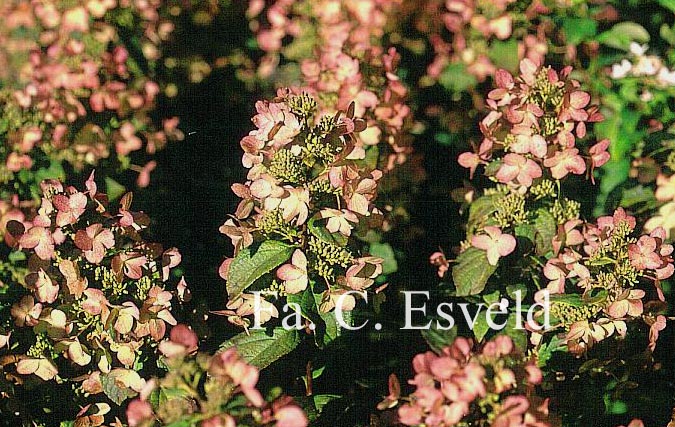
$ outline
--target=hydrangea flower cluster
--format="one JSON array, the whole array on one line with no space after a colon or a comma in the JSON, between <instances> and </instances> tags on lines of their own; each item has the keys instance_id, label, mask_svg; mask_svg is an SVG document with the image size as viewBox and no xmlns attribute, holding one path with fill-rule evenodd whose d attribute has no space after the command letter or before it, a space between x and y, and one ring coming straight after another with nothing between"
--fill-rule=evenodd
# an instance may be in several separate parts
<instances>
[{"instance_id":1,"label":"hydrangea flower cluster","mask_svg":"<svg viewBox=\"0 0 675 427\"><path fill-rule=\"evenodd\" d=\"M672 276L674 271L671 245L664 242L666 236L663 228L656 228L648 235L635 236L636 220L620 208L613 215L598 218L597 223L584 223L580 220L569 220L561 229L555 241L557 255L547 261L543 271L544 275L549 281L545 289L553 295L550 310L553 328L564 328L568 349L573 353L583 353L595 343L615 334L619 336L625 336L627 321L643 318L650 328L650 349L654 349L659 333L665 326L665 317L651 312L644 313L644 306L659 307L658 300L647 303L650 293L663 303L664 299L659 282ZM642 282L652 282L652 289L641 287Z\"/></svg>"},{"instance_id":2,"label":"hydrangea flower cluster","mask_svg":"<svg viewBox=\"0 0 675 427\"><path fill-rule=\"evenodd\" d=\"M381 221L381 213L373 204L382 172L364 162L364 153L355 143L355 134L366 129L364 121L354 117L354 104L344 113L318 115L316 101L306 93L296 94L281 88L273 101L259 101L256 105L258 114L252 119L257 128L241 140L244 151L242 163L249 170L245 184L234 184L231 189L242 199L233 217L227 220L220 231L230 237L235 248L235 258L226 259L221 268L221 276L228 281L229 303L226 312L232 322L247 326L254 307L254 295L241 292L262 276L253 289L264 290L273 295L281 296L312 292L320 296L320 312L328 312L334 308L337 300L346 292L352 290L362 291L372 286L376 277L382 272L382 259L360 252L364 245L354 238ZM258 268L255 256L261 253L274 259L265 261L264 271L245 283L240 283L240 269ZM356 302L353 295L344 295L343 310L351 310ZM278 316L278 311L263 300L264 308L271 311L263 320ZM273 278L262 275L275 268ZM253 265L240 260L249 259Z\"/></svg>"},{"instance_id":3,"label":"hydrangea flower cluster","mask_svg":"<svg viewBox=\"0 0 675 427\"><path fill-rule=\"evenodd\" d=\"M124 197L117 212L110 211L106 196L99 192L92 173L83 192L54 180L44 181L41 186L43 192L41 205L34 217L7 223L6 242L16 249L10 258L18 265L10 276L2 278L2 305L9 309L3 310L1 343L4 355L3 372L16 384L33 381L38 378L43 381L70 382L78 393L94 396L102 393L118 405L141 390L145 382L141 375L145 367L152 370L156 347L176 320L173 313L176 304L189 298L189 291L183 279L170 291L168 286L172 271L181 261L181 254L174 248L163 250L162 245L145 241L143 231L149 222L146 214L130 211L131 193ZM109 407L105 398L97 395L96 400L102 405Z\"/></svg>"},{"instance_id":4,"label":"hydrangea flower cluster","mask_svg":"<svg viewBox=\"0 0 675 427\"><path fill-rule=\"evenodd\" d=\"M150 115L160 91L159 85L152 80L152 70L160 55L159 45L173 31L173 24L160 18L160 2L134 2L127 0L82 0L73 2L36 1L30 2L3 2L0 8L4 23L0 28L0 79L3 83L0 98L3 114L0 126L1 149L0 182L4 184L19 182L37 186L40 178L29 178L30 174L55 164L68 163L78 170L116 155L123 168L130 168L128 154L144 149L150 155L170 141L182 138L175 118L165 120L161 129L156 129ZM151 165L145 168L132 166L142 174L138 185L146 185ZM27 198L36 194L25 189L19 196Z\"/></svg>"},{"instance_id":5,"label":"hydrangea flower cluster","mask_svg":"<svg viewBox=\"0 0 675 427\"><path fill-rule=\"evenodd\" d=\"M599 121L602 117L594 106L589 106L590 95L580 90L578 83L568 78L570 68L558 73L546 67L537 67L528 59L521 61L521 76L516 79L503 70L496 73L497 88L489 93L487 102L492 110L481 123L484 138L477 153L462 153L458 161L473 172L481 163L486 165L486 175L498 184L473 201L469 212L468 235L452 272L459 296L482 293L489 278L503 264L498 277L513 279L506 270L512 270L521 277L523 269L539 271L533 278L536 302L543 302L545 292L551 293L551 325L571 353L582 354L595 343L613 335L625 336L628 321L642 318L650 327L650 349L654 349L659 331L665 327L666 318L659 314L665 300L659 282L673 276L672 246L665 243L666 233L662 227L653 227L647 235L636 231L636 219L620 208L611 216L600 217L595 223L580 220L580 203L562 196L562 180L571 175L592 175L593 170L609 160L608 141L604 140L588 147L586 123ZM450 268L442 253L432 255L431 262L439 268L439 276ZM499 260L517 250L523 256L507 265ZM532 343L541 343L542 333L532 332ZM487 275L476 269L481 262L489 266ZM666 186L659 193L659 197L666 198L668 191ZM540 285L540 276L547 278L548 286ZM653 283L653 287L643 287L645 282ZM534 257L534 264L526 257Z\"/></svg>"},{"instance_id":6,"label":"hydrangea flower cluster","mask_svg":"<svg viewBox=\"0 0 675 427\"><path fill-rule=\"evenodd\" d=\"M451 346L443 349L440 353L428 352L416 355L413 360L414 378L408 382L417 388L409 397L401 399L397 382L390 382L390 394L380 407L394 407L400 399L406 401L398 409L398 425L440 427L479 425L498 427L535 426L541 427L559 425L553 417L549 416L548 401L537 398L533 393L536 386L541 383L543 375L535 363L518 351L509 337L502 335L488 342L479 350L472 350L472 341L464 338L457 338Z\"/></svg>"},{"instance_id":7,"label":"hydrangea flower cluster","mask_svg":"<svg viewBox=\"0 0 675 427\"><path fill-rule=\"evenodd\" d=\"M358 145L362 147L377 146L385 152L379 153L384 173L405 161L411 152L410 139L406 134L411 125L411 112L406 103L407 89L395 74L400 57L394 48L387 49L380 41L384 35L389 16L398 9L401 1L383 1L379 0L359 1L328 0L324 1L299 2L277 1L266 10L265 16L269 26L261 26L258 21L253 21L254 28L258 28L257 37L259 45L268 55L263 63L278 63L280 51L287 60L298 62L302 76L299 86L317 99L319 110L323 114L346 109L352 101L356 104L356 115L365 119L369 127L356 138ZM262 11L262 2L252 2L248 12L252 16L258 16ZM289 35L293 37L293 42L286 47L282 47L282 39Z\"/></svg>"},{"instance_id":8,"label":"hydrangea flower cluster","mask_svg":"<svg viewBox=\"0 0 675 427\"><path fill-rule=\"evenodd\" d=\"M212 356L197 352L198 340L196 334L188 327L181 324L171 329L170 338L160 343L160 350L164 355L169 371L165 377L148 381L138 398L130 402L127 412L129 427L148 427L166 425L198 425L202 427L268 426L281 427L307 427L308 421L302 409L287 396L276 396L267 403L256 387L259 374L258 369L242 360L234 348L229 349Z\"/></svg>"},{"instance_id":9,"label":"hydrangea flower cluster","mask_svg":"<svg viewBox=\"0 0 675 427\"><path fill-rule=\"evenodd\" d=\"M477 153L463 153L459 159L460 164L474 172L479 164L488 164L488 175L493 176L498 182L523 191L532 186L534 180L543 177L559 180L571 173L577 175L592 174L593 169L601 166L609 160L608 147L610 141L604 140L586 148L583 140L587 132L587 123L597 122L603 119L596 106L590 106L590 95L580 89L579 82L569 78L571 66L557 72L549 67L543 67L525 58L520 64L520 74L516 79L506 70L498 70L495 78L497 87L488 94L487 103L491 112L479 123L484 137Z\"/></svg>"},{"instance_id":10,"label":"hydrangea flower cluster","mask_svg":"<svg viewBox=\"0 0 675 427\"><path fill-rule=\"evenodd\" d=\"M497 70L496 79L497 88L488 93L487 103L492 111L479 124L484 137L476 152L466 152L459 155L458 162L473 174L480 165L485 165L485 175L499 184L494 188L488 188L476 202L484 208L483 215L471 215L468 226L468 236L464 248L472 247L485 252L489 265L496 266L499 259L512 253L516 247L516 235L526 236L534 242L537 232L541 233L542 221L549 225L551 237L556 233L555 229L579 218L580 203L558 195L561 180L570 175L589 175L593 180L593 170L609 161L608 140L598 142L589 147L586 124L601 120L602 116L596 106L589 106L590 95L580 89L578 82L569 78L570 68L557 72L548 67L538 66L526 58L520 63L521 73L516 79L505 70ZM541 256L550 249L551 242L544 239L538 251ZM436 253L433 258L440 268L448 269Z\"/></svg>"}]
</instances>

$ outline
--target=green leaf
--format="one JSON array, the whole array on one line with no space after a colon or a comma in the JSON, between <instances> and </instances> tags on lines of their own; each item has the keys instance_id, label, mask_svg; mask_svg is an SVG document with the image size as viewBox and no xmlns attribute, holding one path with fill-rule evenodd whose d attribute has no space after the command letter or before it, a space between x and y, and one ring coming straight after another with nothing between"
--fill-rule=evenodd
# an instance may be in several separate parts
<instances>
[{"instance_id":1,"label":"green leaf","mask_svg":"<svg viewBox=\"0 0 675 427\"><path fill-rule=\"evenodd\" d=\"M39 183L47 179L57 179L62 181L66 179L66 174L60 161L52 160L48 168L41 168L35 172L35 181Z\"/></svg>"},{"instance_id":2,"label":"green leaf","mask_svg":"<svg viewBox=\"0 0 675 427\"><path fill-rule=\"evenodd\" d=\"M109 177L105 177L106 193L110 200L115 200L122 196L126 192L126 188L113 179Z\"/></svg>"},{"instance_id":3,"label":"green leaf","mask_svg":"<svg viewBox=\"0 0 675 427\"><path fill-rule=\"evenodd\" d=\"M316 237L326 242L337 245L343 247L347 245L349 238L340 233L332 233L327 230L323 224L317 224L317 221L322 221L322 219L316 217L312 217L308 222L308 227L311 233Z\"/></svg>"},{"instance_id":4,"label":"green leaf","mask_svg":"<svg viewBox=\"0 0 675 427\"><path fill-rule=\"evenodd\" d=\"M294 350L299 344L301 340L298 330L292 329L286 329L281 327L273 328L272 335L268 335L265 330L250 330L248 334L244 332L237 335L221 345L221 350L225 350L234 346L244 360L253 365L261 369L265 368L275 361Z\"/></svg>"},{"instance_id":5,"label":"green leaf","mask_svg":"<svg viewBox=\"0 0 675 427\"><path fill-rule=\"evenodd\" d=\"M534 221L534 227L536 231L535 239L536 251L538 255L544 255L553 249L552 242L553 237L556 235L557 229L557 225L555 220L548 210L541 208L536 211L537 216Z\"/></svg>"},{"instance_id":6,"label":"green leaf","mask_svg":"<svg viewBox=\"0 0 675 427\"><path fill-rule=\"evenodd\" d=\"M61 421L59 425L61 427L73 427L74 425L74 421Z\"/></svg>"},{"instance_id":7,"label":"green leaf","mask_svg":"<svg viewBox=\"0 0 675 427\"><path fill-rule=\"evenodd\" d=\"M490 330L490 328L487 322L487 311L482 311L477 317L472 331L475 337L477 342L482 342L485 337ZM495 321L496 316L492 315L492 321Z\"/></svg>"},{"instance_id":8,"label":"green leaf","mask_svg":"<svg viewBox=\"0 0 675 427\"><path fill-rule=\"evenodd\" d=\"M125 372L113 371L108 374L101 374L100 379L104 394L112 401L119 406L127 399L135 397L138 393L122 385L122 379L117 377L127 374Z\"/></svg>"},{"instance_id":9,"label":"green leaf","mask_svg":"<svg viewBox=\"0 0 675 427\"><path fill-rule=\"evenodd\" d=\"M523 329L516 329L518 313L512 312L507 319L507 323L504 329L502 329L498 334L509 336L512 340L515 346L524 352L527 350L527 346L528 340L526 331ZM525 313L520 313L522 320L523 325L527 321Z\"/></svg>"},{"instance_id":10,"label":"green leaf","mask_svg":"<svg viewBox=\"0 0 675 427\"><path fill-rule=\"evenodd\" d=\"M495 40L491 43L488 55L496 67L505 69L514 73L518 68L519 63L518 48L518 41L514 38L505 41Z\"/></svg>"},{"instance_id":11,"label":"green leaf","mask_svg":"<svg viewBox=\"0 0 675 427\"><path fill-rule=\"evenodd\" d=\"M609 30L604 32L598 36L597 40L601 43L607 46L626 51L630 49L631 42L646 43L650 41L650 36L646 29L639 24L627 21L625 22L621 22L615 25Z\"/></svg>"},{"instance_id":12,"label":"green leaf","mask_svg":"<svg viewBox=\"0 0 675 427\"><path fill-rule=\"evenodd\" d=\"M537 358L539 368L544 368L552 357L554 352L565 352L567 348L565 342L560 339L557 336L553 335L550 341L541 345L538 350L538 356Z\"/></svg>"},{"instance_id":13,"label":"green leaf","mask_svg":"<svg viewBox=\"0 0 675 427\"><path fill-rule=\"evenodd\" d=\"M398 270L398 266L395 254L390 244L386 243L371 243L369 250L370 254L381 258L385 261L382 266L383 270L381 274L386 275L394 273Z\"/></svg>"},{"instance_id":14,"label":"green leaf","mask_svg":"<svg viewBox=\"0 0 675 427\"><path fill-rule=\"evenodd\" d=\"M468 227L470 231L477 228L480 224L484 223L486 218L497 210L496 201L503 197L503 196L499 194L483 196L471 202L469 210Z\"/></svg>"},{"instance_id":15,"label":"green leaf","mask_svg":"<svg viewBox=\"0 0 675 427\"><path fill-rule=\"evenodd\" d=\"M469 88L473 87L477 84L477 80L471 73L467 72L466 67L463 63L453 63L445 68L439 78L439 82L446 90L454 92L463 92Z\"/></svg>"},{"instance_id":16,"label":"green leaf","mask_svg":"<svg viewBox=\"0 0 675 427\"><path fill-rule=\"evenodd\" d=\"M8 260L12 263L16 263L22 261L26 261L27 257L25 253L21 251L12 251L8 256Z\"/></svg>"},{"instance_id":17,"label":"green leaf","mask_svg":"<svg viewBox=\"0 0 675 427\"><path fill-rule=\"evenodd\" d=\"M595 20L587 18L565 18L562 25L566 38L568 44L576 45L595 36L597 31L597 23Z\"/></svg>"},{"instance_id":18,"label":"green leaf","mask_svg":"<svg viewBox=\"0 0 675 427\"><path fill-rule=\"evenodd\" d=\"M622 196L620 204L623 207L630 207L638 204L645 203L651 203L656 202L656 198L652 189L640 185L623 190Z\"/></svg>"},{"instance_id":19,"label":"green leaf","mask_svg":"<svg viewBox=\"0 0 675 427\"><path fill-rule=\"evenodd\" d=\"M457 335L457 328L453 327L447 330L442 330L437 327L436 321L432 321L430 328L421 330L421 334L424 339L432 350L440 354L443 348L450 346L454 341Z\"/></svg>"},{"instance_id":20,"label":"green leaf","mask_svg":"<svg viewBox=\"0 0 675 427\"><path fill-rule=\"evenodd\" d=\"M483 291L488 279L496 270L496 266L493 266L488 263L486 252L476 248L470 247L459 255L452 270L452 275L455 286L457 290L457 296L461 296L476 295Z\"/></svg>"},{"instance_id":21,"label":"green leaf","mask_svg":"<svg viewBox=\"0 0 675 427\"><path fill-rule=\"evenodd\" d=\"M339 395L327 394L323 394L321 395L314 395L313 397L315 406L318 412L321 413L321 412L325 406L325 405L334 400L342 397Z\"/></svg>"},{"instance_id":22,"label":"green leaf","mask_svg":"<svg viewBox=\"0 0 675 427\"><path fill-rule=\"evenodd\" d=\"M581 307L585 304L580 294L553 294L549 295L549 299L552 304L553 302L566 304L575 307Z\"/></svg>"},{"instance_id":23,"label":"green leaf","mask_svg":"<svg viewBox=\"0 0 675 427\"><path fill-rule=\"evenodd\" d=\"M658 0L659 5L670 10L671 12L675 12L675 0Z\"/></svg>"},{"instance_id":24,"label":"green leaf","mask_svg":"<svg viewBox=\"0 0 675 427\"><path fill-rule=\"evenodd\" d=\"M241 250L231 263L228 272L226 287L229 299L234 298L239 295L259 278L273 269L277 267L289 259L295 247L278 241L266 240L256 248L249 247Z\"/></svg>"},{"instance_id":25,"label":"green leaf","mask_svg":"<svg viewBox=\"0 0 675 427\"><path fill-rule=\"evenodd\" d=\"M517 299L517 295L516 292L520 290L520 296L523 300L525 298L528 292L527 286L521 283L519 284L507 285L506 290L507 295L512 299L515 300Z\"/></svg>"}]
</instances>

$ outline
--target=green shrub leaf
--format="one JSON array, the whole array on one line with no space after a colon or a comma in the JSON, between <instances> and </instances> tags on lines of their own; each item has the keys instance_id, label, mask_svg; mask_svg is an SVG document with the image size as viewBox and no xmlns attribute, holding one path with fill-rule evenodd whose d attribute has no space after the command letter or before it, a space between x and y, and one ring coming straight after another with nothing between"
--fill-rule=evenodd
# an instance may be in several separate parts
<instances>
[{"instance_id":1,"label":"green shrub leaf","mask_svg":"<svg viewBox=\"0 0 675 427\"><path fill-rule=\"evenodd\" d=\"M294 329L286 329L281 327L273 328L271 336L264 330L251 330L248 334L244 332L235 336L221 345L221 350L225 350L231 347L235 347L242 358L251 364L261 369L265 368L275 361L294 350L300 344L300 336L298 331Z\"/></svg>"},{"instance_id":2,"label":"green shrub leaf","mask_svg":"<svg viewBox=\"0 0 675 427\"><path fill-rule=\"evenodd\" d=\"M256 248L249 247L241 250L231 263L229 268L226 287L229 299L232 299L239 295L259 278L273 269L277 267L289 259L295 247L278 241L269 240L263 242Z\"/></svg>"},{"instance_id":3,"label":"green shrub leaf","mask_svg":"<svg viewBox=\"0 0 675 427\"><path fill-rule=\"evenodd\" d=\"M466 250L458 256L456 265L452 268L452 277L457 290L457 296L466 296L479 294L484 289L488 279L496 270L496 266L493 266L488 263L486 252L472 247Z\"/></svg>"}]
</instances>

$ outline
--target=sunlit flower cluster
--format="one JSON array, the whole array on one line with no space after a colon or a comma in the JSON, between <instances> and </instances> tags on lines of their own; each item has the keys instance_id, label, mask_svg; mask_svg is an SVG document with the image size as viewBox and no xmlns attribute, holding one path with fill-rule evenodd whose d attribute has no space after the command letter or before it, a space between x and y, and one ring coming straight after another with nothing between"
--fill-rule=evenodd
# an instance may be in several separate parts
<instances>
[{"instance_id":1,"label":"sunlit flower cluster","mask_svg":"<svg viewBox=\"0 0 675 427\"><path fill-rule=\"evenodd\" d=\"M181 261L181 254L174 248L163 250L161 245L143 240L143 231L149 222L147 216L130 210L131 194L125 196L116 212L109 210L106 195L97 192L97 186L92 175L86 184L86 191L79 191L54 180L44 181L41 185L43 193L41 205L34 217L8 223L5 241L16 249L12 258L26 272L25 277L15 274L7 280L3 277L2 303L11 308L1 320L4 331L13 331L2 336L3 353L12 355L15 366L6 363L3 368L19 385L34 375L44 381L72 381L80 392L96 396L100 403L107 405L103 393L115 403L122 404L115 389L123 396L132 396L141 390L145 382L141 375L145 364L152 366L156 347L176 320L172 313L176 304L189 298L189 291L183 279L170 292L167 287L172 271Z\"/></svg>"},{"instance_id":2,"label":"sunlit flower cluster","mask_svg":"<svg viewBox=\"0 0 675 427\"><path fill-rule=\"evenodd\" d=\"M137 399L131 401L127 409L127 418L130 427L147 427L178 424L197 425L204 427L266 426L283 427L306 427L308 422L304 412L289 397L279 396L266 402L256 387L259 374L258 369L242 360L235 349L231 348L212 356L197 352L198 340L196 334L187 326L180 324L171 330L170 338L161 342L159 347L169 371L165 377L148 381Z\"/></svg>"},{"instance_id":3,"label":"sunlit flower cluster","mask_svg":"<svg viewBox=\"0 0 675 427\"><path fill-rule=\"evenodd\" d=\"M659 227L663 228L665 231L666 238L672 237L675 226L675 175L667 176L663 174L659 174L656 180L656 184L657 188L655 192L655 197L658 202L663 203L656 214L646 221L644 227L646 231L651 232Z\"/></svg>"},{"instance_id":4,"label":"sunlit flower cluster","mask_svg":"<svg viewBox=\"0 0 675 427\"><path fill-rule=\"evenodd\" d=\"M472 341L458 337L451 346L443 349L440 353L428 352L416 355L413 360L414 378L408 382L417 388L409 397L401 398L397 382L390 382L390 394L379 408L394 407L400 400L405 402L398 409L398 420L401 425L439 427L478 425L499 427L534 426L542 427L558 425L555 419L549 416L548 401L533 396L534 389L542 380L543 375L539 368L518 351L509 337L501 335L488 342L480 349L472 350Z\"/></svg>"},{"instance_id":5,"label":"sunlit flower cluster","mask_svg":"<svg viewBox=\"0 0 675 427\"><path fill-rule=\"evenodd\" d=\"M245 184L234 184L232 190L242 199L233 217L227 220L220 230L230 238L235 249L235 258L227 259L221 268L221 276L231 282L231 266L243 249L256 246L265 241L279 241L291 249L288 262L276 270L272 283L262 287L276 296L306 292L321 294L320 311L327 312L333 309L338 298L348 290L363 290L372 286L376 277L382 272L382 259L361 253L355 236L381 221L381 214L373 204L382 172L364 162L365 152L354 143L355 134L366 129L364 121L354 117L353 103L346 113L339 112L333 115L318 115L315 99L305 93L295 94L280 88L277 98L272 101L259 101L256 105L257 115L252 119L257 128L241 140L244 152L242 163L249 170ZM254 308L254 299L250 293L230 295L227 313L231 321L246 326ZM356 302L352 295L344 295L343 310L351 310ZM279 316L274 308L264 320Z\"/></svg>"},{"instance_id":6,"label":"sunlit flower cluster","mask_svg":"<svg viewBox=\"0 0 675 427\"><path fill-rule=\"evenodd\" d=\"M644 313L644 308L651 295L653 299L663 301L664 297L659 282L673 276L673 246L665 243L665 232L662 227L654 229L650 234L637 237L635 231L636 223L635 218L627 214L620 208L613 215L598 218L597 223L584 223L579 220L568 221L556 237L557 256L548 260L542 272L549 281L546 290L552 294L551 314L554 318L554 325L565 328L568 347L573 353L581 353L595 343L615 334L623 337L626 332L626 321L643 318L650 327L650 348L654 348L659 331L665 327L665 317L651 313ZM653 285L647 289L639 285L649 282ZM576 294L579 298L569 297Z\"/></svg>"},{"instance_id":7,"label":"sunlit flower cluster","mask_svg":"<svg viewBox=\"0 0 675 427\"><path fill-rule=\"evenodd\" d=\"M268 27L256 20L252 21L260 48L267 52L262 67L276 67L281 52L286 60L296 62L299 66L302 77L296 84L316 98L320 112L324 114L337 110L345 110L351 102L355 103L356 115L365 119L369 127L355 139L360 146L379 146L382 168L385 173L405 161L411 151L409 136L404 133L411 126L411 112L406 102L408 91L396 74L399 56L395 49L382 44L388 17L398 9L400 1L369 0L365 1L327 0L310 2L278 1L263 11ZM251 2L248 15L256 18L262 11L263 1ZM281 40L290 35L294 40L284 47Z\"/></svg>"},{"instance_id":8,"label":"sunlit flower cluster","mask_svg":"<svg viewBox=\"0 0 675 427\"><path fill-rule=\"evenodd\" d=\"M154 108L161 87L152 80L153 69L160 55L159 45L173 31L173 24L160 18L158 1L140 2L109 0L84 0L73 2L34 1L30 2L3 2L0 10L3 20L0 30L0 104L3 110L0 133L3 142L1 151L0 182L6 183L16 180L21 171L33 171L48 167L51 162L67 162L78 170L88 165L96 165L100 160L115 157L128 169L128 154L144 149L151 154L171 140L183 138L177 127L177 119L167 119L158 130L149 114ZM126 42L132 34L135 42ZM145 177L139 184L148 185ZM141 172L141 166L132 166Z\"/></svg>"},{"instance_id":9,"label":"sunlit flower cluster","mask_svg":"<svg viewBox=\"0 0 675 427\"><path fill-rule=\"evenodd\" d=\"M610 160L607 151L609 141L604 140L586 148L587 123L601 121L602 117L596 106L590 106L590 95L582 90L578 82L569 78L570 66L558 72L548 67L543 67L525 58L520 64L520 75L516 78L504 70L498 70L495 77L497 87L488 94L487 103L491 111L479 124L484 137L476 153L463 153L459 159L460 164L473 172L481 164L489 164L487 168L498 182L525 191L537 178L548 177L559 180L570 174L580 175L591 174L593 170Z\"/></svg>"}]
</instances>

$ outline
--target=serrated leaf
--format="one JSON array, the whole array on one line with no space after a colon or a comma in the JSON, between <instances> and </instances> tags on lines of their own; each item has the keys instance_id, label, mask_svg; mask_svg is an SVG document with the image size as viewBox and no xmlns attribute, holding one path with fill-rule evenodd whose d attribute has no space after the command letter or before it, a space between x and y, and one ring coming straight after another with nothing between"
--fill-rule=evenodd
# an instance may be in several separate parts
<instances>
[{"instance_id":1,"label":"serrated leaf","mask_svg":"<svg viewBox=\"0 0 675 427\"><path fill-rule=\"evenodd\" d=\"M534 229L536 230L535 239L536 251L538 255L543 255L553 250L552 241L553 237L556 235L557 225L555 220L548 210L542 208L537 210L536 215L537 215L534 221Z\"/></svg>"},{"instance_id":2,"label":"serrated leaf","mask_svg":"<svg viewBox=\"0 0 675 427\"><path fill-rule=\"evenodd\" d=\"M486 252L472 247L466 250L459 255L452 270L452 276L457 292L457 296L466 296L479 294L484 289L488 279L496 270L496 266L493 266L488 263Z\"/></svg>"},{"instance_id":3,"label":"serrated leaf","mask_svg":"<svg viewBox=\"0 0 675 427\"><path fill-rule=\"evenodd\" d=\"M450 346L454 341L457 335L457 328L453 327L447 330L438 329L436 322L432 321L431 327L427 329L422 329L421 334L424 339L432 350L440 354L443 348Z\"/></svg>"},{"instance_id":4,"label":"serrated leaf","mask_svg":"<svg viewBox=\"0 0 675 427\"><path fill-rule=\"evenodd\" d=\"M379 257L383 259L384 261L382 265L383 270L381 274L386 275L394 273L398 270L398 266L395 254L390 244L386 243L372 243L369 248L369 251L371 255Z\"/></svg>"},{"instance_id":5,"label":"serrated leaf","mask_svg":"<svg viewBox=\"0 0 675 427\"><path fill-rule=\"evenodd\" d=\"M229 267L226 287L229 299L234 298L239 295L259 278L273 269L277 267L289 259L295 247L278 241L268 240L263 242L256 248L249 247L242 250L237 255L232 261Z\"/></svg>"},{"instance_id":6,"label":"serrated leaf","mask_svg":"<svg viewBox=\"0 0 675 427\"><path fill-rule=\"evenodd\" d=\"M538 350L537 364L540 368L544 368L553 355L554 352L562 351L566 351L567 348L565 343L557 337L558 336L553 335L550 341L541 345Z\"/></svg>"},{"instance_id":7,"label":"serrated leaf","mask_svg":"<svg viewBox=\"0 0 675 427\"><path fill-rule=\"evenodd\" d=\"M221 350L225 350L232 347L235 347L240 356L249 363L261 369L265 368L275 361L289 353L297 347L301 340L298 330L278 327L273 329L271 336L265 330L250 330L249 334L241 333L232 338L221 345Z\"/></svg>"},{"instance_id":8,"label":"serrated leaf","mask_svg":"<svg viewBox=\"0 0 675 427\"><path fill-rule=\"evenodd\" d=\"M481 312L477 317L473 327L472 331L477 342L482 342L484 338L490 330L489 324L487 322L487 312ZM492 322L496 318L493 315Z\"/></svg>"}]
</instances>

